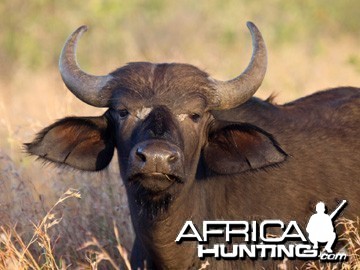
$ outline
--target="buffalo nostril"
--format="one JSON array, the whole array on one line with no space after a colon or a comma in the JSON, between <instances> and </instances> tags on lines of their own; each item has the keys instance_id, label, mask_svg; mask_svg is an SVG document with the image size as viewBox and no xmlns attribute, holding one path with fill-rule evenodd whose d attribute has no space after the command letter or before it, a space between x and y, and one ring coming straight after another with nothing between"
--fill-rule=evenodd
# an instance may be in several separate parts
<instances>
[{"instance_id":1,"label":"buffalo nostril","mask_svg":"<svg viewBox=\"0 0 360 270\"><path fill-rule=\"evenodd\" d=\"M173 163L177 161L178 159L178 155L177 154L173 154L169 156L167 160L169 163Z\"/></svg>"},{"instance_id":2,"label":"buffalo nostril","mask_svg":"<svg viewBox=\"0 0 360 270\"><path fill-rule=\"evenodd\" d=\"M146 157L144 153L143 153L141 148L138 148L136 151L136 157L138 157L142 162L146 162Z\"/></svg>"}]
</instances>

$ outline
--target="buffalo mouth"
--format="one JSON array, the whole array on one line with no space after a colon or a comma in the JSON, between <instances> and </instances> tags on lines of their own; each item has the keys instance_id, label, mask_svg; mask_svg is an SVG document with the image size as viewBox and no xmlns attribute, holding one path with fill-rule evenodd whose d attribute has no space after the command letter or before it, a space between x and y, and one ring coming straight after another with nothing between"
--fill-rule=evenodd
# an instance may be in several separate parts
<instances>
[{"instance_id":1,"label":"buffalo mouth","mask_svg":"<svg viewBox=\"0 0 360 270\"><path fill-rule=\"evenodd\" d=\"M136 186L140 187L146 191L150 194L155 196L163 193L170 192L173 186L178 184L182 184L183 182L182 178L176 175L172 174L168 174L155 172L156 173L139 173L134 175L129 178L129 183Z\"/></svg>"},{"instance_id":2,"label":"buffalo mouth","mask_svg":"<svg viewBox=\"0 0 360 270\"><path fill-rule=\"evenodd\" d=\"M178 193L182 184L184 183L183 178L176 175L171 174L159 173L138 173L128 178L128 183L129 187L137 205L140 206L141 211L138 213L145 215L149 218L153 218L158 216L158 215L167 211L171 203Z\"/></svg>"}]
</instances>

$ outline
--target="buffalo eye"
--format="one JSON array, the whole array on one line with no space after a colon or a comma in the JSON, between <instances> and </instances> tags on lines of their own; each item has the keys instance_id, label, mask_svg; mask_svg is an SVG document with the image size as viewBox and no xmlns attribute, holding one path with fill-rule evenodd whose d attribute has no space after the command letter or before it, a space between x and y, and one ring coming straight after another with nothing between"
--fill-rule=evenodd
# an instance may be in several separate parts
<instances>
[{"instance_id":1,"label":"buffalo eye","mask_svg":"<svg viewBox=\"0 0 360 270\"><path fill-rule=\"evenodd\" d=\"M124 117L128 116L129 113L128 110L124 109L120 109L122 110L118 110L118 113L121 118L126 118Z\"/></svg>"},{"instance_id":2,"label":"buffalo eye","mask_svg":"<svg viewBox=\"0 0 360 270\"><path fill-rule=\"evenodd\" d=\"M194 122L196 123L199 122L199 121L201 117L202 116L196 113L191 113L193 114L189 114L190 119Z\"/></svg>"}]
</instances>

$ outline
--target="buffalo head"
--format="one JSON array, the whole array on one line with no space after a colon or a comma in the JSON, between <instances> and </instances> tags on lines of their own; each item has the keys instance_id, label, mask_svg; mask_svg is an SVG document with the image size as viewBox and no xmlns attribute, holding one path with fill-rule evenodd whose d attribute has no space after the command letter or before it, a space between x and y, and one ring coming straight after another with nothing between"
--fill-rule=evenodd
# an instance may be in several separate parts
<instances>
[{"instance_id":1,"label":"buffalo head","mask_svg":"<svg viewBox=\"0 0 360 270\"><path fill-rule=\"evenodd\" d=\"M214 116L214 111L227 110L240 105L252 97L261 84L265 74L267 64L266 47L260 32L254 24L249 21L248 25L253 39L253 53L250 63L243 73L237 77L228 81L219 81L193 66L186 64L156 64L144 62L131 63L103 76L90 75L79 68L76 59L76 47L78 40L87 28L83 26L77 29L66 41L60 57L59 68L64 82L71 92L84 102L93 106L109 108L101 117L73 117L62 119L40 132L34 142L27 144L28 152L53 162L64 164L83 170L94 171L103 169L108 165L116 148L119 156L120 170L129 192L129 196L140 205L158 205L165 207L181 193L185 193L196 179L209 172L220 174L231 174L264 167L282 161L285 155L270 135L261 129L249 125L219 121Z\"/></svg>"}]
</instances>

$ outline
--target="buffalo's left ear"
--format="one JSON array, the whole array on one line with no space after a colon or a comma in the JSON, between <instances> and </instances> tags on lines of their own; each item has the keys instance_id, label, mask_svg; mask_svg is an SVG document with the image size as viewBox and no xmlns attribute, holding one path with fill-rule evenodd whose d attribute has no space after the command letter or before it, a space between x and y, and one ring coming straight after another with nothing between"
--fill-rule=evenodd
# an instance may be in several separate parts
<instances>
[{"instance_id":1,"label":"buffalo's left ear","mask_svg":"<svg viewBox=\"0 0 360 270\"><path fill-rule=\"evenodd\" d=\"M287 155L271 135L263 130L250 124L242 124L221 122L216 125L209 134L207 144L203 150L204 157L208 167L213 171L220 174L235 174L254 169L258 169L279 163L285 160Z\"/></svg>"},{"instance_id":2,"label":"buffalo's left ear","mask_svg":"<svg viewBox=\"0 0 360 270\"><path fill-rule=\"evenodd\" d=\"M27 152L50 162L70 166L77 169L89 171L97 171L105 168L111 161L114 151L114 146L108 121L104 115L99 117L67 117L56 122L43 130L39 133L34 141L25 145Z\"/></svg>"}]
</instances>

